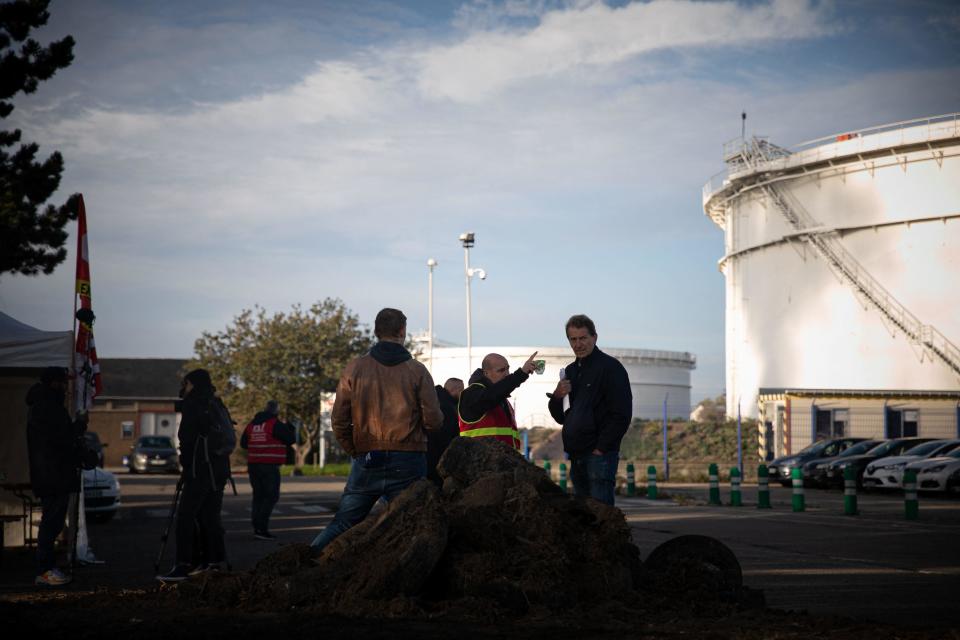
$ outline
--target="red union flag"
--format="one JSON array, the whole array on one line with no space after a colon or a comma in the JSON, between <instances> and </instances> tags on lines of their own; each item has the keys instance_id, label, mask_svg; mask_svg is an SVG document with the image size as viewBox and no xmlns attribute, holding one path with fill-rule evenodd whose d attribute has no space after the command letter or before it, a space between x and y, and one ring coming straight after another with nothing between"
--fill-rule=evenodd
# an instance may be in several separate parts
<instances>
[{"instance_id":1,"label":"red union flag","mask_svg":"<svg viewBox=\"0 0 960 640\"><path fill-rule=\"evenodd\" d=\"M74 362L74 369L76 373L76 410L85 412L91 407L93 400L102 390L100 370L93 334L94 315L92 309L89 257L85 208L82 195L78 202L78 236L75 296L79 296L79 309L75 315L78 321Z\"/></svg>"}]
</instances>

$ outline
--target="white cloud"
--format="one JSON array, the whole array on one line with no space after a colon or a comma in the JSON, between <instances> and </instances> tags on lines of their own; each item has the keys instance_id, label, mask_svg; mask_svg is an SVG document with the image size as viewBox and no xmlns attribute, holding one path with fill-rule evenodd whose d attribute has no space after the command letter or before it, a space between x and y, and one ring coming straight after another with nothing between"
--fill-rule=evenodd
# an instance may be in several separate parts
<instances>
[{"instance_id":1,"label":"white cloud","mask_svg":"<svg viewBox=\"0 0 960 640\"><path fill-rule=\"evenodd\" d=\"M775 0L768 4L742 5L731 2L695 2L691 0L655 0L648 3L633 3L617 8L598 2L581 3L572 7L545 13L536 27L531 29L483 31L453 45L435 47L422 54L419 87L429 96L467 102L477 101L525 80L553 75L583 67L597 67L618 63L641 54L658 50L695 47L742 46L764 41L810 38L830 32L824 10L801 0Z\"/></svg>"}]
</instances>

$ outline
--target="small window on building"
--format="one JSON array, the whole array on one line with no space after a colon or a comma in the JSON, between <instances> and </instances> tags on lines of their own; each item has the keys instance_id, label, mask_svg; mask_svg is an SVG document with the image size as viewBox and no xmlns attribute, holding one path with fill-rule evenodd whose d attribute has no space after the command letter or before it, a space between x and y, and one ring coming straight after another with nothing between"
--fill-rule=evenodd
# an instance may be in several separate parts
<instances>
[{"instance_id":1,"label":"small window on building","mask_svg":"<svg viewBox=\"0 0 960 640\"><path fill-rule=\"evenodd\" d=\"M164 428L168 427L170 426L170 422L169 420L165 418L160 421L160 426Z\"/></svg>"},{"instance_id":2,"label":"small window on building","mask_svg":"<svg viewBox=\"0 0 960 640\"><path fill-rule=\"evenodd\" d=\"M919 429L919 410L905 410L902 412L903 416L903 437L914 437L918 435Z\"/></svg>"},{"instance_id":3,"label":"small window on building","mask_svg":"<svg viewBox=\"0 0 960 640\"><path fill-rule=\"evenodd\" d=\"M840 438L846 435L849 422L849 411L846 409L833 409L832 426L832 436L836 438Z\"/></svg>"},{"instance_id":4,"label":"small window on building","mask_svg":"<svg viewBox=\"0 0 960 640\"><path fill-rule=\"evenodd\" d=\"M134 436L134 422L130 421L125 421L121 423L121 439L132 439Z\"/></svg>"}]
</instances>

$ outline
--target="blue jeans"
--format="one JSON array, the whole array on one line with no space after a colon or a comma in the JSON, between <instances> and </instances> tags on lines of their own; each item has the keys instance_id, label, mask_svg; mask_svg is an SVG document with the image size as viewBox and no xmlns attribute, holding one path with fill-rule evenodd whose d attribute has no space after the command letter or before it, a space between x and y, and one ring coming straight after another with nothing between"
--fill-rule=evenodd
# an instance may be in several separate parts
<instances>
[{"instance_id":1,"label":"blue jeans","mask_svg":"<svg viewBox=\"0 0 960 640\"><path fill-rule=\"evenodd\" d=\"M279 499L281 482L279 465L275 464L252 463L248 465L248 477L253 491L251 518L254 532L268 532L270 515Z\"/></svg>"},{"instance_id":2,"label":"blue jeans","mask_svg":"<svg viewBox=\"0 0 960 640\"><path fill-rule=\"evenodd\" d=\"M574 486L575 495L579 497L591 497L610 506L614 504L615 481L619 458L619 454L616 450L599 455L589 453L571 456L571 466L570 477Z\"/></svg>"},{"instance_id":3,"label":"blue jeans","mask_svg":"<svg viewBox=\"0 0 960 640\"><path fill-rule=\"evenodd\" d=\"M383 496L388 502L417 480L426 477L426 454L422 452L374 451L359 456L352 461L350 474L334 519L310 544L319 551L337 537L364 519L379 499Z\"/></svg>"}]
</instances>

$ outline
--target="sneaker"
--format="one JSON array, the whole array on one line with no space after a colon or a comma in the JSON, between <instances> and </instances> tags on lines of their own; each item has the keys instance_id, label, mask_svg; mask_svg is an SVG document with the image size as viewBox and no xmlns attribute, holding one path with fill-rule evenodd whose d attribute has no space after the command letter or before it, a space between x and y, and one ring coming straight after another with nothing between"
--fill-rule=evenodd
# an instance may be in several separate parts
<instances>
[{"instance_id":1,"label":"sneaker","mask_svg":"<svg viewBox=\"0 0 960 640\"><path fill-rule=\"evenodd\" d=\"M226 570L225 562L213 562L211 563L203 563L195 567L188 572L189 577L193 577L205 573L215 571L222 571Z\"/></svg>"},{"instance_id":2,"label":"sneaker","mask_svg":"<svg viewBox=\"0 0 960 640\"><path fill-rule=\"evenodd\" d=\"M176 564L167 574L155 576L157 580L164 583L171 582L178 582L186 580L190 576L191 566L184 564Z\"/></svg>"},{"instance_id":3,"label":"sneaker","mask_svg":"<svg viewBox=\"0 0 960 640\"><path fill-rule=\"evenodd\" d=\"M72 581L72 577L63 573L58 568L52 568L35 577L35 585L56 586L61 586L69 583Z\"/></svg>"},{"instance_id":4,"label":"sneaker","mask_svg":"<svg viewBox=\"0 0 960 640\"><path fill-rule=\"evenodd\" d=\"M254 531L254 537L261 540L267 540L269 541L276 540L277 536L274 535L267 531Z\"/></svg>"}]
</instances>

